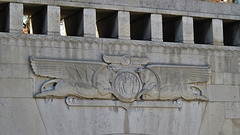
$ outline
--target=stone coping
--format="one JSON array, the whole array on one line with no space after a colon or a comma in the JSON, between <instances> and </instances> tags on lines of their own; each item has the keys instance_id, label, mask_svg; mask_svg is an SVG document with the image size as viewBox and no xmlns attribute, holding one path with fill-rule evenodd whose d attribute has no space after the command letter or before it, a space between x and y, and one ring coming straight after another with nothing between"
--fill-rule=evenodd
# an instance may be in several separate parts
<instances>
[{"instance_id":1,"label":"stone coping","mask_svg":"<svg viewBox=\"0 0 240 135\"><path fill-rule=\"evenodd\" d=\"M105 44L124 45L144 46L155 47L163 47L178 48L182 48L201 49L210 50L229 51L233 51L240 52L240 47L238 46L231 46L211 45L202 44L186 43L167 42L159 41L153 41L133 40L120 39L102 38L85 37L71 36L53 36L49 35L31 34L20 34L8 33L0 32L0 40L6 38L12 39L29 40L33 40L52 41L57 41L76 42L83 43L87 42L92 43L97 43L101 45ZM68 46L68 48L81 48L83 47L73 46ZM55 44L54 46L49 46L52 47L62 47L64 46L59 46ZM36 46L34 45L25 45L28 46ZM40 45L44 47L44 44Z\"/></svg>"}]
</instances>

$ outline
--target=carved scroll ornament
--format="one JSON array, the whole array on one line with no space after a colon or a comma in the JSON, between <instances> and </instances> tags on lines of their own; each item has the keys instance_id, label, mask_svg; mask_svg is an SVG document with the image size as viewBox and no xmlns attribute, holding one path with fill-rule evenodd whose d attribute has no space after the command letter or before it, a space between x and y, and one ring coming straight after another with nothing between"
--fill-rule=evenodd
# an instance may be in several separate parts
<instances>
[{"instance_id":1,"label":"carved scroll ornament","mask_svg":"<svg viewBox=\"0 0 240 135\"><path fill-rule=\"evenodd\" d=\"M84 61L62 60L57 59L31 58L31 65L35 74L44 77L50 77L52 79L44 83L41 88L41 92L36 94L35 97L39 98L48 97L54 97L63 98L67 96L71 96L88 99L116 99L125 102L132 102L136 100L175 100L181 98L187 100L208 100L205 93L205 90L197 84L206 83L209 79L210 70L209 70L208 66L175 65L148 64L148 58L144 57L131 57L127 55L119 56L110 56L104 55L103 58L104 62Z\"/></svg>"}]
</instances>

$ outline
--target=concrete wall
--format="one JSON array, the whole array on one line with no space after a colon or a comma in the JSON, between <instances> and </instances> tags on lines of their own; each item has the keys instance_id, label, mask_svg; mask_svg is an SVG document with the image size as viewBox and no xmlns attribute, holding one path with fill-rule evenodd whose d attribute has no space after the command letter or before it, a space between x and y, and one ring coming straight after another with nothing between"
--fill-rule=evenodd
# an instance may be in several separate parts
<instances>
[{"instance_id":1,"label":"concrete wall","mask_svg":"<svg viewBox=\"0 0 240 135\"><path fill-rule=\"evenodd\" d=\"M1 0L1 2L10 2L9 7L9 32L0 32L0 135L63 135L67 134L72 135L98 135L122 133L132 133L156 135L240 135L240 48L237 46L223 46L223 25L215 20L220 20L224 19L234 21L239 21L240 9L239 5L226 4L184 0L99 0L95 1L87 0L44 0L40 1L32 0ZM34 98L35 94L40 92L41 85L50 78L38 76L34 74L30 65L30 57L82 60L102 61L102 54L109 55L121 55L126 54L137 57L149 57L149 63L155 63L179 65L209 65L211 72L209 81L204 84L207 89L206 94L210 100L206 101L191 101L183 100L182 108L134 108L127 110L120 107L70 107L65 103L65 99L51 98ZM22 20L23 8L26 3L47 5L47 26L45 35L29 34L22 34ZM60 6L71 6L83 8L84 26L83 37L73 36L59 36L60 12ZM124 18L124 20L119 20L118 25L119 39L100 38L96 38L96 9L109 9L119 11L118 18ZM159 32L155 29L151 31L152 41L134 40L130 40L130 16L129 11L143 12L151 14L151 28L159 28ZM187 21L182 21L183 37L183 43L165 42L162 41L162 24L156 25L162 21L161 14L167 14L180 16L189 17ZM193 17L212 19L213 45L201 44L194 44ZM107 102L114 102L110 100Z\"/></svg>"}]
</instances>

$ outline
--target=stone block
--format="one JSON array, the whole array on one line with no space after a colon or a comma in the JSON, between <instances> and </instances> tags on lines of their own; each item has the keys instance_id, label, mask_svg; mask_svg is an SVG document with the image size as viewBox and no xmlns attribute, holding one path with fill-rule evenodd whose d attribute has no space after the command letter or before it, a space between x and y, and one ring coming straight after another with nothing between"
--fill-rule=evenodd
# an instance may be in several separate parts
<instances>
[{"instance_id":1,"label":"stone block","mask_svg":"<svg viewBox=\"0 0 240 135\"><path fill-rule=\"evenodd\" d=\"M225 104L225 108L226 118L235 119L240 119L240 102L226 102Z\"/></svg>"},{"instance_id":2,"label":"stone block","mask_svg":"<svg viewBox=\"0 0 240 135\"><path fill-rule=\"evenodd\" d=\"M223 45L224 40L223 39L223 21L219 19L212 19L212 23L213 35L213 44L216 45Z\"/></svg>"},{"instance_id":3,"label":"stone block","mask_svg":"<svg viewBox=\"0 0 240 135\"><path fill-rule=\"evenodd\" d=\"M14 33L23 33L23 25L22 27L23 19L23 4L21 3L10 3L9 6L9 32Z\"/></svg>"},{"instance_id":4,"label":"stone block","mask_svg":"<svg viewBox=\"0 0 240 135\"><path fill-rule=\"evenodd\" d=\"M22 79L5 78L0 78L0 97L32 97L33 95L33 80L31 79L26 79L20 78Z\"/></svg>"},{"instance_id":5,"label":"stone block","mask_svg":"<svg viewBox=\"0 0 240 135\"><path fill-rule=\"evenodd\" d=\"M204 110L206 103L201 102L203 103L198 104L198 102L183 102L183 105L181 109L165 108L158 108L160 109L152 108L134 108L129 110L128 112L130 133L140 133L150 135L159 135L159 133L163 134L164 135L176 134L187 135L197 135L200 127L201 125L201 121L204 114ZM165 126L167 125L172 125L170 126ZM185 124L180 124L183 123Z\"/></svg>"},{"instance_id":6,"label":"stone block","mask_svg":"<svg viewBox=\"0 0 240 135\"><path fill-rule=\"evenodd\" d=\"M224 84L224 74L223 73L213 72L211 78L212 76L211 81L212 79L212 84Z\"/></svg>"},{"instance_id":7,"label":"stone block","mask_svg":"<svg viewBox=\"0 0 240 135\"><path fill-rule=\"evenodd\" d=\"M33 56L41 58L45 57L46 58L66 59L75 59L92 60L102 60L102 50L98 50L86 49L87 50L81 49L74 49L58 48L54 48L46 47L44 48L31 48L32 52L30 52L30 56ZM36 52L37 50L37 53L33 53Z\"/></svg>"},{"instance_id":8,"label":"stone block","mask_svg":"<svg viewBox=\"0 0 240 135\"><path fill-rule=\"evenodd\" d=\"M12 64L8 64L0 63L0 77L12 77L13 75L13 68Z\"/></svg>"},{"instance_id":9,"label":"stone block","mask_svg":"<svg viewBox=\"0 0 240 135\"><path fill-rule=\"evenodd\" d=\"M216 5L217 7L216 8L218 9L218 13L220 13L217 15L223 15L223 14L227 15L232 14L232 6L235 4L220 4ZM231 0L227 0L229 1Z\"/></svg>"},{"instance_id":10,"label":"stone block","mask_svg":"<svg viewBox=\"0 0 240 135\"><path fill-rule=\"evenodd\" d=\"M3 135L46 135L46 131L45 131L43 122L36 103L34 99L11 98L10 98L0 98L0 125L0 134Z\"/></svg>"},{"instance_id":11,"label":"stone block","mask_svg":"<svg viewBox=\"0 0 240 135\"><path fill-rule=\"evenodd\" d=\"M1 56L0 59L0 63L12 63L11 57L12 59L11 52L11 47L7 46L0 46L0 52Z\"/></svg>"},{"instance_id":12,"label":"stone block","mask_svg":"<svg viewBox=\"0 0 240 135\"><path fill-rule=\"evenodd\" d=\"M199 131L199 135L219 135L223 126L223 125L225 118L224 107L224 103L210 102L208 102L206 107L206 111L205 109L204 114L201 126Z\"/></svg>"},{"instance_id":13,"label":"stone block","mask_svg":"<svg viewBox=\"0 0 240 135\"><path fill-rule=\"evenodd\" d=\"M160 14L151 14L151 37L152 35L151 40L154 41L163 41L163 35L162 30L163 32L162 23L162 15Z\"/></svg>"},{"instance_id":14,"label":"stone block","mask_svg":"<svg viewBox=\"0 0 240 135\"><path fill-rule=\"evenodd\" d=\"M54 0L40 0L42 1L36 0L16 0L14 1L25 3L39 4L52 4L56 1ZM55 0L57 1L59 0ZM63 0L65 1L67 0Z\"/></svg>"},{"instance_id":15,"label":"stone block","mask_svg":"<svg viewBox=\"0 0 240 135\"><path fill-rule=\"evenodd\" d=\"M30 69L29 65L21 64L13 64L13 77L20 78L28 78L29 77L29 73Z\"/></svg>"},{"instance_id":16,"label":"stone block","mask_svg":"<svg viewBox=\"0 0 240 135\"><path fill-rule=\"evenodd\" d=\"M240 100L239 95L239 86L225 85L209 85L208 89L209 93L209 100L212 101L238 101Z\"/></svg>"},{"instance_id":17,"label":"stone block","mask_svg":"<svg viewBox=\"0 0 240 135\"><path fill-rule=\"evenodd\" d=\"M232 120L230 119L226 119L224 122L224 124L221 132L220 135L233 135L233 129Z\"/></svg>"},{"instance_id":18,"label":"stone block","mask_svg":"<svg viewBox=\"0 0 240 135\"><path fill-rule=\"evenodd\" d=\"M238 56L231 56L233 57L228 57L229 61L228 59L229 63L229 68L228 72L235 74L236 73L240 73L239 70L240 67L238 63L239 62L238 58L239 60Z\"/></svg>"},{"instance_id":19,"label":"stone block","mask_svg":"<svg viewBox=\"0 0 240 135\"><path fill-rule=\"evenodd\" d=\"M237 57L221 56L211 56L211 63L212 71L216 72L220 72L224 73L222 72L235 73L239 73L238 59Z\"/></svg>"},{"instance_id":20,"label":"stone block","mask_svg":"<svg viewBox=\"0 0 240 135\"><path fill-rule=\"evenodd\" d=\"M139 7L131 6L133 7L127 6L125 6L124 9L124 11L137 12L151 13L156 13L156 9L154 8L147 8Z\"/></svg>"},{"instance_id":21,"label":"stone block","mask_svg":"<svg viewBox=\"0 0 240 135\"><path fill-rule=\"evenodd\" d=\"M0 46L0 52L1 56L0 59L0 63L16 63L27 64L29 63L28 58L29 57L28 54L28 47L24 47L4 46Z\"/></svg>"},{"instance_id":22,"label":"stone block","mask_svg":"<svg viewBox=\"0 0 240 135\"><path fill-rule=\"evenodd\" d=\"M118 11L118 25L119 39L130 39L130 13L128 12L122 11Z\"/></svg>"},{"instance_id":23,"label":"stone block","mask_svg":"<svg viewBox=\"0 0 240 135\"><path fill-rule=\"evenodd\" d=\"M47 28L47 34L50 35L60 35L60 7L56 6L47 6L47 16L48 20L47 18L48 23Z\"/></svg>"},{"instance_id":24,"label":"stone block","mask_svg":"<svg viewBox=\"0 0 240 135\"><path fill-rule=\"evenodd\" d=\"M185 0L185 4L184 2L185 6L184 4L184 9L190 11L194 11L190 13L197 13L196 10L197 12L200 8L199 4L201 3L198 1L194 1L190 2L187 0ZM183 10L183 8L180 9Z\"/></svg>"},{"instance_id":25,"label":"stone block","mask_svg":"<svg viewBox=\"0 0 240 135\"><path fill-rule=\"evenodd\" d=\"M136 7L140 6L140 4L139 0L129 0L131 1L126 1L124 2L125 6L135 6Z\"/></svg>"},{"instance_id":26,"label":"stone block","mask_svg":"<svg viewBox=\"0 0 240 135\"><path fill-rule=\"evenodd\" d=\"M11 118L13 114L11 113L13 113L12 110L12 99L10 98L0 98L0 118Z\"/></svg>"},{"instance_id":27,"label":"stone block","mask_svg":"<svg viewBox=\"0 0 240 135\"><path fill-rule=\"evenodd\" d=\"M149 58L149 63L169 63L170 58L169 55L168 53L168 55L166 54L153 53L149 53L148 55L150 59Z\"/></svg>"},{"instance_id":28,"label":"stone block","mask_svg":"<svg viewBox=\"0 0 240 135\"><path fill-rule=\"evenodd\" d=\"M199 12L203 12L206 13L204 12L209 13L218 13L218 9L216 8L217 6L216 5L220 3L206 2L200 2L198 3L199 9L198 13Z\"/></svg>"},{"instance_id":29,"label":"stone block","mask_svg":"<svg viewBox=\"0 0 240 135\"><path fill-rule=\"evenodd\" d=\"M224 84L229 85L230 84L234 84L232 85L236 84L240 84L240 79L239 81L240 77L240 74L234 73L224 73Z\"/></svg>"},{"instance_id":30,"label":"stone block","mask_svg":"<svg viewBox=\"0 0 240 135\"><path fill-rule=\"evenodd\" d=\"M90 9L84 8L83 11L84 29L84 37L96 37L96 9Z\"/></svg>"},{"instance_id":31,"label":"stone block","mask_svg":"<svg viewBox=\"0 0 240 135\"><path fill-rule=\"evenodd\" d=\"M233 135L239 135L240 133L240 119L233 119L232 122L233 128L232 126L233 130Z\"/></svg>"},{"instance_id":32,"label":"stone block","mask_svg":"<svg viewBox=\"0 0 240 135\"><path fill-rule=\"evenodd\" d=\"M28 47L21 47L11 46L11 55L12 63L21 64L28 64L29 62L29 58Z\"/></svg>"},{"instance_id":33,"label":"stone block","mask_svg":"<svg viewBox=\"0 0 240 135\"><path fill-rule=\"evenodd\" d=\"M156 3L155 5L156 0L137 0L139 1L139 5L140 7L151 8L156 7Z\"/></svg>"},{"instance_id":34,"label":"stone block","mask_svg":"<svg viewBox=\"0 0 240 135\"><path fill-rule=\"evenodd\" d=\"M190 17L183 16L182 18L183 36L183 43L194 43L194 39L193 26L193 19L194 18Z\"/></svg>"},{"instance_id":35,"label":"stone block","mask_svg":"<svg viewBox=\"0 0 240 135\"><path fill-rule=\"evenodd\" d=\"M52 99L54 100L48 99L37 99L37 103L39 107L43 121L45 122L45 125L47 133L52 135L57 134L64 134L79 135L77 134L86 135L101 135L115 133L124 133L124 124L125 110L121 108L111 107L67 107L64 99Z\"/></svg>"},{"instance_id":36,"label":"stone block","mask_svg":"<svg viewBox=\"0 0 240 135\"><path fill-rule=\"evenodd\" d=\"M194 2L186 2L186 0L179 0L181 1L178 0L176 1L174 1L175 6L174 9L177 10L182 10L188 8L186 5L188 3L196 3Z\"/></svg>"},{"instance_id":37,"label":"stone block","mask_svg":"<svg viewBox=\"0 0 240 135\"><path fill-rule=\"evenodd\" d=\"M181 64L196 65L208 65L209 63L209 58L205 55L189 55L185 54L187 55L183 54L180 55L176 54L171 54L170 58L171 57L173 57L176 59L174 60Z\"/></svg>"},{"instance_id":38,"label":"stone block","mask_svg":"<svg viewBox=\"0 0 240 135\"><path fill-rule=\"evenodd\" d=\"M159 0L157 1L156 1L155 5L156 3L155 7L156 5L156 8L164 9L173 10L175 6L174 1L175 0Z\"/></svg>"},{"instance_id":39,"label":"stone block","mask_svg":"<svg viewBox=\"0 0 240 135\"><path fill-rule=\"evenodd\" d=\"M234 4L232 5L231 6L231 13L234 17L234 15L239 16L240 15L239 11L240 13L239 5L235 4Z\"/></svg>"}]
</instances>

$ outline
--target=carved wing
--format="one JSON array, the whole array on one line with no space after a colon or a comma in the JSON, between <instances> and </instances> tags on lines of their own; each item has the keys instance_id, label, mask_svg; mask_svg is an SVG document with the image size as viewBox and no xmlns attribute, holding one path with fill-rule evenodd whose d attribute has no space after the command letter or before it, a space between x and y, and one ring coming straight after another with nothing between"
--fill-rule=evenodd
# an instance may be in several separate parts
<instances>
[{"instance_id":1,"label":"carved wing","mask_svg":"<svg viewBox=\"0 0 240 135\"><path fill-rule=\"evenodd\" d=\"M32 68L35 74L40 76L60 79L67 80L74 82L82 83L84 85L95 86L96 84L96 76L93 76L107 66L107 64L100 62L79 61L69 60L50 59L38 58L33 57L30 59Z\"/></svg>"},{"instance_id":2,"label":"carved wing","mask_svg":"<svg viewBox=\"0 0 240 135\"><path fill-rule=\"evenodd\" d=\"M206 82L209 80L210 70L208 66L201 66L183 65L148 65L146 68L154 72L158 79L159 85L160 88L160 84L161 82L161 86L175 84L188 84L197 83Z\"/></svg>"}]
</instances>

